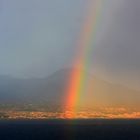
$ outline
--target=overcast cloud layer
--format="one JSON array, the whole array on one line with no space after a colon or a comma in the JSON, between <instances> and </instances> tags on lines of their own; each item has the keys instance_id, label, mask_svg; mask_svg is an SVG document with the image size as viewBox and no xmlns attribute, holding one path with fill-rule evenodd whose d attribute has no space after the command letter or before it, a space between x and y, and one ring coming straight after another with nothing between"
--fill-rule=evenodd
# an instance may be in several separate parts
<instances>
[{"instance_id":1,"label":"overcast cloud layer","mask_svg":"<svg viewBox=\"0 0 140 140\"><path fill-rule=\"evenodd\" d=\"M20 77L40 77L47 76L57 70L70 65L75 53L75 43L79 35L80 28L84 21L86 11L87 1L83 0L19 0L7 0L1 1L0 20L0 75L10 75ZM114 82L122 83L129 86L139 88L140 79L140 34L140 0L112 0L106 0L107 3L105 3L101 21L97 34L96 43L93 47L92 67L91 71L94 71L98 75Z\"/></svg>"},{"instance_id":2,"label":"overcast cloud layer","mask_svg":"<svg viewBox=\"0 0 140 140\"><path fill-rule=\"evenodd\" d=\"M140 1L136 0L123 0L117 8L118 10L115 11L110 17L109 23L104 26L107 30L99 37L99 41L97 47L96 45L96 50L93 54L94 62L96 66L97 64L99 74L104 76L110 80L110 79L116 82L122 83L134 87L139 88L140 78L140 15L139 17L140 11Z\"/></svg>"},{"instance_id":3,"label":"overcast cloud layer","mask_svg":"<svg viewBox=\"0 0 140 140\"><path fill-rule=\"evenodd\" d=\"M1 18L0 29L0 74L8 74L16 76L26 77L37 76L35 77L42 76L47 76L51 72L55 71L58 69L63 68L65 64L69 63L75 43L76 38L79 33L79 29L83 19L83 15L85 8L85 1L83 0L71 1L67 0L33 0L7 0L2 3L0 17Z\"/></svg>"}]
</instances>

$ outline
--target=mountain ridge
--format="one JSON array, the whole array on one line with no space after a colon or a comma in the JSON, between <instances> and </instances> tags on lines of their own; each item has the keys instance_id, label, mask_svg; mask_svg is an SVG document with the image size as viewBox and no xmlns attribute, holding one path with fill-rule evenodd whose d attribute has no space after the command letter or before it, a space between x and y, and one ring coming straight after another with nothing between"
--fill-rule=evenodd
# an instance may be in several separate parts
<instances>
[{"instance_id":1,"label":"mountain ridge","mask_svg":"<svg viewBox=\"0 0 140 140\"><path fill-rule=\"evenodd\" d=\"M46 78L23 79L11 78L5 78L3 77L1 81L1 75L0 78L0 100L1 104L19 104L17 103L24 104L45 104L43 105L51 104L63 106L66 99L66 88L68 85L69 80L71 72L74 69L62 69L49 76ZM113 84L98 78L90 74L87 74L88 80L87 78L88 86L88 91L82 95L80 96L82 105L89 106L112 106L128 106L132 107L139 106L140 96L140 92L126 87L125 86Z\"/></svg>"}]
</instances>

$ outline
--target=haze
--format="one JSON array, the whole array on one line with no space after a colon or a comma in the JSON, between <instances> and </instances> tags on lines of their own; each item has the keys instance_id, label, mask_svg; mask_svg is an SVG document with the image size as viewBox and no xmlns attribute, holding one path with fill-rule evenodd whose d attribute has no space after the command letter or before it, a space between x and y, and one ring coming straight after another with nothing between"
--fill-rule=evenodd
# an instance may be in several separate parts
<instances>
[{"instance_id":1,"label":"haze","mask_svg":"<svg viewBox=\"0 0 140 140\"><path fill-rule=\"evenodd\" d=\"M0 75L9 75L22 78L39 77L45 77L58 70L72 65L72 60L75 53L75 47L76 41L79 35L80 29L86 15L87 2L84 0L59 0L59 2L55 0L23 0L25 1L17 0L7 0L5 1L1 1L0 14L1 21L0 26ZM139 1L135 0L115 0L112 3L111 0L107 0L103 15L103 19L98 32L97 43L93 50L93 63L90 71L110 81L121 83L137 89L139 88L140 59L140 43L139 39L140 33L140 19L139 15L140 11L139 7L140 3Z\"/></svg>"}]
</instances>

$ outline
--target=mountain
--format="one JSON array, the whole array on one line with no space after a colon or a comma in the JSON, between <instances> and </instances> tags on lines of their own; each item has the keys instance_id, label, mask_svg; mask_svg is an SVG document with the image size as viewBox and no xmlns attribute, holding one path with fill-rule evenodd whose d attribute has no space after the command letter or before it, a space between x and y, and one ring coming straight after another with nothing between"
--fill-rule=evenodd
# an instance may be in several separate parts
<instances>
[{"instance_id":1,"label":"mountain","mask_svg":"<svg viewBox=\"0 0 140 140\"><path fill-rule=\"evenodd\" d=\"M65 94L64 96L65 88L67 83L69 72L69 70L61 70L54 73L54 74L46 78L38 79L40 78L26 79L19 79L8 76L0 76L0 103L3 104L52 104L50 105L55 104L60 105L64 100Z\"/></svg>"},{"instance_id":2,"label":"mountain","mask_svg":"<svg viewBox=\"0 0 140 140\"><path fill-rule=\"evenodd\" d=\"M46 106L48 105L52 106L54 105L63 106L63 104L66 99L66 87L68 86L68 82L72 69L63 69L56 72L50 76L46 78L38 79L40 78L28 79L19 79L7 76L0 76L0 103L3 104L30 104ZM123 86L111 83L108 82L101 79L97 78L90 74L87 74L87 88L86 92L78 96L80 96L81 106L95 107L96 106L102 106L107 107L105 106L113 107L117 106L122 107L131 107L135 108L139 107L140 96L140 92L138 91L133 90Z\"/></svg>"}]
</instances>

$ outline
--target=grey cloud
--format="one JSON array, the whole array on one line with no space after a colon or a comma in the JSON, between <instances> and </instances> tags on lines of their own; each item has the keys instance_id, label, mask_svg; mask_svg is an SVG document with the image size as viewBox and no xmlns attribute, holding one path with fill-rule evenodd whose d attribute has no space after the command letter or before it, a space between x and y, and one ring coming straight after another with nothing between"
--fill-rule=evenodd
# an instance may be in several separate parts
<instances>
[{"instance_id":1,"label":"grey cloud","mask_svg":"<svg viewBox=\"0 0 140 140\"><path fill-rule=\"evenodd\" d=\"M0 65L1 69L0 70L0 74L8 74L18 76L28 76L26 77L35 76L46 76L50 73L65 66L70 60L74 51L75 39L79 31L80 26L83 19L83 15L85 7L85 1L83 0L74 1L64 0L23 0L25 1L19 0L14 0L12 1L8 0L3 3L3 10L0 16L1 20L0 27Z\"/></svg>"},{"instance_id":2,"label":"grey cloud","mask_svg":"<svg viewBox=\"0 0 140 140\"><path fill-rule=\"evenodd\" d=\"M140 11L139 7L140 5L140 1L134 0L135 1L127 0L123 0L123 5L120 5L116 11L110 18L110 23L105 27L103 27L108 29L102 37L101 35L100 41L96 47L96 51L93 54L94 59L93 60L95 59L94 63L96 63L99 71L100 71L100 75L101 74L112 81L113 81L125 84L129 86L139 88L138 82L139 84L140 82L140 78L139 74L140 74L140 44L140 15L139 17Z\"/></svg>"},{"instance_id":3,"label":"grey cloud","mask_svg":"<svg viewBox=\"0 0 140 140\"><path fill-rule=\"evenodd\" d=\"M80 32L81 26L84 21L86 11L87 1L83 0L23 0L8 0L2 2L2 9L0 15L1 20L0 25L0 75L7 74L24 77L46 76L55 71L71 64L71 61L75 53L75 45ZM138 0L107 0L104 2L103 9L102 18L97 31L96 38L96 43L93 47L93 53L92 66L96 74L111 81L122 83L134 87L139 87L140 79L139 72L140 74L140 38L140 17L139 15L140 11L139 7L140 3Z\"/></svg>"}]
</instances>

